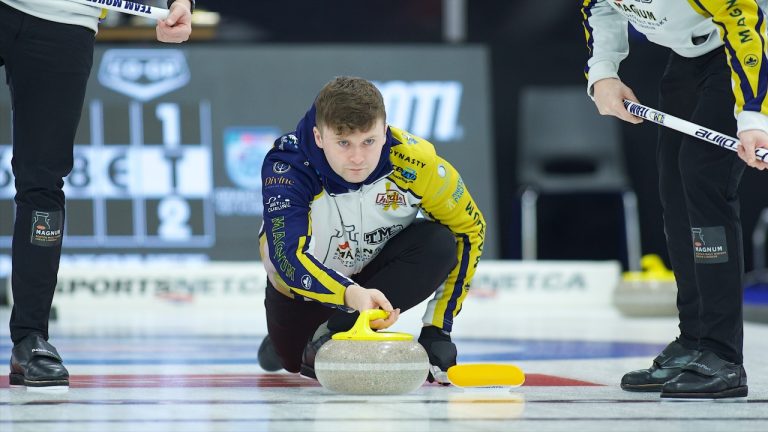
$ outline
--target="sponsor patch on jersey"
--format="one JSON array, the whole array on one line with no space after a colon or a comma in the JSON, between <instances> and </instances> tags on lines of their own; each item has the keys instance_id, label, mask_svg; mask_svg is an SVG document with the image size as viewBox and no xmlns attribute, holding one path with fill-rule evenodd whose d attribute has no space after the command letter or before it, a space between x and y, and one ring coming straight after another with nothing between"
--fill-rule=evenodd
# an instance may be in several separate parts
<instances>
[{"instance_id":1,"label":"sponsor patch on jersey","mask_svg":"<svg viewBox=\"0 0 768 432\"><path fill-rule=\"evenodd\" d=\"M458 179L456 188L453 193L451 197L454 203L458 203L465 191L465 187L463 181L463 180L460 176Z\"/></svg>"},{"instance_id":2,"label":"sponsor patch on jersey","mask_svg":"<svg viewBox=\"0 0 768 432\"><path fill-rule=\"evenodd\" d=\"M280 161L276 161L273 165L273 172L277 174L283 174L289 171L291 167L288 163Z\"/></svg>"},{"instance_id":3,"label":"sponsor patch on jersey","mask_svg":"<svg viewBox=\"0 0 768 432\"><path fill-rule=\"evenodd\" d=\"M273 251L272 261L275 266L280 269L284 278L286 277L291 281L295 280L295 267L291 265L286 255L285 244L283 240L286 234L285 225L285 220L283 216L272 218L270 220L272 224L272 246L271 250Z\"/></svg>"},{"instance_id":4,"label":"sponsor patch on jersey","mask_svg":"<svg viewBox=\"0 0 768 432\"><path fill-rule=\"evenodd\" d=\"M446 175L446 168L443 166L445 165L440 164L437 168L437 172L439 177L444 178Z\"/></svg>"},{"instance_id":5,"label":"sponsor patch on jersey","mask_svg":"<svg viewBox=\"0 0 768 432\"><path fill-rule=\"evenodd\" d=\"M355 252L348 241L338 245L333 258L339 261L346 267L353 267L355 264Z\"/></svg>"},{"instance_id":6,"label":"sponsor patch on jersey","mask_svg":"<svg viewBox=\"0 0 768 432\"><path fill-rule=\"evenodd\" d=\"M406 206L406 202L405 197L402 193L396 190L388 190L382 193L378 193L376 199L376 204L381 207L382 207L384 211L392 210L396 210L400 207Z\"/></svg>"},{"instance_id":7,"label":"sponsor patch on jersey","mask_svg":"<svg viewBox=\"0 0 768 432\"><path fill-rule=\"evenodd\" d=\"M281 210L286 209L291 207L290 200L289 198L282 198L279 194L277 197L273 196L268 198L267 203L267 212L270 213Z\"/></svg>"},{"instance_id":8,"label":"sponsor patch on jersey","mask_svg":"<svg viewBox=\"0 0 768 432\"><path fill-rule=\"evenodd\" d=\"M262 185L266 188L269 188L282 186L289 187L294 185L294 180L292 179L281 176L279 177L274 177L270 176L265 178Z\"/></svg>"},{"instance_id":9,"label":"sponsor patch on jersey","mask_svg":"<svg viewBox=\"0 0 768 432\"><path fill-rule=\"evenodd\" d=\"M376 229L365 233L364 235L364 239L367 244L380 244L388 240L393 237L398 233L404 229L403 225L398 224L393 226L381 227Z\"/></svg>"},{"instance_id":10,"label":"sponsor patch on jersey","mask_svg":"<svg viewBox=\"0 0 768 432\"><path fill-rule=\"evenodd\" d=\"M411 168L407 167L405 168L395 165L393 168L396 173L406 182L411 182L417 180L417 174L415 170Z\"/></svg>"},{"instance_id":11,"label":"sponsor patch on jersey","mask_svg":"<svg viewBox=\"0 0 768 432\"><path fill-rule=\"evenodd\" d=\"M278 142L277 147L281 150L286 150L286 148L297 149L298 147L298 138L292 134L281 136Z\"/></svg>"},{"instance_id":12,"label":"sponsor patch on jersey","mask_svg":"<svg viewBox=\"0 0 768 432\"><path fill-rule=\"evenodd\" d=\"M392 152L394 156L403 161L421 168L424 168L426 165L426 163L412 156L400 152L393 148Z\"/></svg>"}]
</instances>

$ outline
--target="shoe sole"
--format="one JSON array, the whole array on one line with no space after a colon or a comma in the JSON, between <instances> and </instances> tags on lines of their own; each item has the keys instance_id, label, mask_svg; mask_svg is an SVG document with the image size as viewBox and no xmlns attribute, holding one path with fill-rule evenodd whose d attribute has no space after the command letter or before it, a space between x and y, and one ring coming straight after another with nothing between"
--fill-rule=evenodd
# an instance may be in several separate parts
<instances>
[{"instance_id":1,"label":"shoe sole","mask_svg":"<svg viewBox=\"0 0 768 432\"><path fill-rule=\"evenodd\" d=\"M282 365L276 353L269 336L266 336L259 347L257 357L258 363L261 368L268 372L277 372L283 369Z\"/></svg>"},{"instance_id":2,"label":"shoe sole","mask_svg":"<svg viewBox=\"0 0 768 432\"><path fill-rule=\"evenodd\" d=\"M302 363L299 374L303 377L310 379L317 380L317 379L314 368L312 368L303 364Z\"/></svg>"},{"instance_id":3,"label":"shoe sole","mask_svg":"<svg viewBox=\"0 0 768 432\"><path fill-rule=\"evenodd\" d=\"M24 375L12 373L9 376L9 385L16 387L41 388L69 388L69 379L40 380L29 380L24 377Z\"/></svg>"},{"instance_id":4,"label":"shoe sole","mask_svg":"<svg viewBox=\"0 0 768 432\"><path fill-rule=\"evenodd\" d=\"M660 396L662 400L690 401L715 400L721 399L744 398L748 396L748 386L741 386L734 388L725 390L720 392L712 393L672 393L668 392L666 393L662 392Z\"/></svg>"},{"instance_id":5,"label":"shoe sole","mask_svg":"<svg viewBox=\"0 0 768 432\"><path fill-rule=\"evenodd\" d=\"M435 382L443 386L447 386L451 385L451 383L447 376L447 372L441 370L438 366L430 365L430 367L427 379L430 383Z\"/></svg>"},{"instance_id":6,"label":"shoe sole","mask_svg":"<svg viewBox=\"0 0 768 432\"><path fill-rule=\"evenodd\" d=\"M653 392L660 393L664 384L649 384L635 385L621 384L621 389L626 391L633 392Z\"/></svg>"}]
</instances>

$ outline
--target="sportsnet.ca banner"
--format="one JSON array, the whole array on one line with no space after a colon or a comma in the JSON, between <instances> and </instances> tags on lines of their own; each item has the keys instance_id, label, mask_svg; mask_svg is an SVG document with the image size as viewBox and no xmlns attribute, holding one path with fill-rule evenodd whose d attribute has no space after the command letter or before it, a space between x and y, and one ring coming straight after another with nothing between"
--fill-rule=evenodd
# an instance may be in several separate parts
<instances>
[{"instance_id":1,"label":"sportsnet.ca banner","mask_svg":"<svg viewBox=\"0 0 768 432\"><path fill-rule=\"evenodd\" d=\"M171 310L197 313L216 309L230 311L253 311L263 307L266 274L261 263L256 261L245 263L202 263L183 266L151 265L91 266L83 263L61 266L54 302L61 316L85 310L99 310L113 314ZM621 269L619 262L541 261L480 261L462 315L484 317L491 310L506 313L517 308L537 307L543 309L567 307L602 308L611 307L612 295L618 284ZM6 288L10 299L10 283Z\"/></svg>"}]
</instances>

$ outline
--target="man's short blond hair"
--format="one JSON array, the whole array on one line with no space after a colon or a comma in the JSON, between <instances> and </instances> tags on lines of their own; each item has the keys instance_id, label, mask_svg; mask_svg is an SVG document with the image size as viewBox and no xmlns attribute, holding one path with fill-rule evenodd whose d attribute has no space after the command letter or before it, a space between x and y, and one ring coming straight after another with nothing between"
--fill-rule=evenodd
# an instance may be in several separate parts
<instances>
[{"instance_id":1,"label":"man's short blond hair","mask_svg":"<svg viewBox=\"0 0 768 432\"><path fill-rule=\"evenodd\" d=\"M341 76L335 78L323 87L317 97L314 104L316 109L316 122L318 126L326 126L333 130L335 134L342 135L357 131L369 131L379 118L386 122L386 115L383 98L380 92L370 81L356 77Z\"/></svg>"}]
</instances>

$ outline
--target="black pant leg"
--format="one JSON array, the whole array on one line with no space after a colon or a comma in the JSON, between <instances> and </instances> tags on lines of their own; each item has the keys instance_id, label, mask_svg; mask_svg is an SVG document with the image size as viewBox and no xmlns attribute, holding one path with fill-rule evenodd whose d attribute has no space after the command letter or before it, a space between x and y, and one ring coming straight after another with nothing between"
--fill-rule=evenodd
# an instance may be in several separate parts
<instances>
[{"instance_id":1,"label":"black pant leg","mask_svg":"<svg viewBox=\"0 0 768 432\"><path fill-rule=\"evenodd\" d=\"M40 333L47 338L48 322L61 253L61 239L64 223L64 207L63 178L70 172L73 162L73 144L82 109L86 87L92 64L94 41L94 32L84 27L51 22L13 11L3 10L4 14L13 16L19 26L19 31L7 46L3 59L5 64L13 109L13 156L12 165L15 178L17 208L12 247L12 283L14 302L10 324L12 341L17 342L29 333Z\"/></svg>"},{"instance_id":2,"label":"black pant leg","mask_svg":"<svg viewBox=\"0 0 768 432\"><path fill-rule=\"evenodd\" d=\"M660 201L663 209L663 220L667 246L677 285L677 305L679 316L680 343L689 349L697 349L701 333L700 324L700 299L693 259L690 225L679 164L682 143L685 135L670 128L659 126L659 135L656 154L659 182ZM695 71L680 57L672 52L661 82L660 95L660 110L683 119L690 119L696 107L696 82L691 76Z\"/></svg>"},{"instance_id":3,"label":"black pant leg","mask_svg":"<svg viewBox=\"0 0 768 432\"><path fill-rule=\"evenodd\" d=\"M664 148L670 142L660 141L660 182L668 246L678 284L678 305L680 312L681 341L689 348L691 339L698 336L698 348L709 350L729 361L742 363L743 326L742 300L743 249L737 190L745 165L735 153L722 149L693 137L683 136L676 147ZM730 73L722 49L692 60L673 55L671 76L687 76L688 82L696 85L692 90L687 83L662 90L662 95L673 105L695 103L693 111L688 117L694 122L728 135L735 135L736 125L733 115L734 100L731 89Z\"/></svg>"},{"instance_id":4,"label":"black pant leg","mask_svg":"<svg viewBox=\"0 0 768 432\"><path fill-rule=\"evenodd\" d=\"M699 343L701 349L712 351L723 359L739 364L743 363L743 315L742 310L744 265L742 231L739 208L738 187L746 165L735 152L722 149L694 138L688 138L683 141L680 166L694 246L693 257L701 305L701 335ZM735 100L732 93L730 71L726 63L726 55L719 49L716 55L697 59L702 78L696 108L692 118L693 122L734 137L737 129L733 111Z\"/></svg>"},{"instance_id":5,"label":"black pant leg","mask_svg":"<svg viewBox=\"0 0 768 432\"><path fill-rule=\"evenodd\" d=\"M359 273L352 278L363 287L380 289L395 307L405 311L420 303L432 294L443 281L457 262L455 237L446 227L433 222L418 220L390 240L378 255ZM268 333L284 368L291 372L299 372L304 348L319 326L326 321L330 330L335 332L350 330L360 313L348 313L334 309L317 302L290 298L278 292L268 280L265 301Z\"/></svg>"},{"instance_id":6,"label":"black pant leg","mask_svg":"<svg viewBox=\"0 0 768 432\"><path fill-rule=\"evenodd\" d=\"M455 235L443 225L425 220L418 220L390 239L380 253L359 273L352 277L358 284L366 288L374 288L382 291L394 308L399 308L403 312L417 305L434 293L457 263L457 249ZM344 331L352 327L359 314L355 313L351 314L338 311L330 318L328 326L332 331Z\"/></svg>"},{"instance_id":7,"label":"black pant leg","mask_svg":"<svg viewBox=\"0 0 768 432\"><path fill-rule=\"evenodd\" d=\"M268 332L282 365L287 371L296 373L300 371L302 353L306 345L318 327L327 320L334 313L334 309L314 301L306 301L302 299L292 299L279 292L267 281L265 302Z\"/></svg>"}]
</instances>

